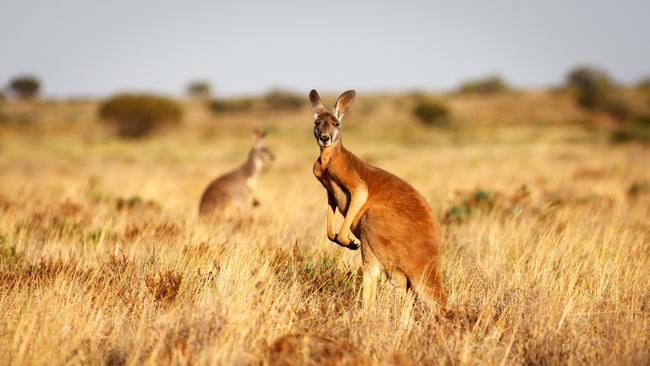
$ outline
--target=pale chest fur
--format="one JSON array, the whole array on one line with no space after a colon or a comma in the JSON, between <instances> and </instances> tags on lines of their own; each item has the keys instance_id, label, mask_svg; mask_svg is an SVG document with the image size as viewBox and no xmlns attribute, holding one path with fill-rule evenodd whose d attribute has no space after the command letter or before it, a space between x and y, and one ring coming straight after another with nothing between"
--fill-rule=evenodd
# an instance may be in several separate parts
<instances>
[{"instance_id":1,"label":"pale chest fur","mask_svg":"<svg viewBox=\"0 0 650 366\"><path fill-rule=\"evenodd\" d=\"M245 182L247 188L252 191L256 188L258 183L258 179L256 175L254 175L249 177L248 177Z\"/></svg>"},{"instance_id":2,"label":"pale chest fur","mask_svg":"<svg viewBox=\"0 0 650 366\"><path fill-rule=\"evenodd\" d=\"M247 188L251 191L255 190L257 186L258 182L258 178L260 174L260 172L262 168L262 163L258 161L254 161L254 168L253 173L246 177L245 183Z\"/></svg>"}]
</instances>

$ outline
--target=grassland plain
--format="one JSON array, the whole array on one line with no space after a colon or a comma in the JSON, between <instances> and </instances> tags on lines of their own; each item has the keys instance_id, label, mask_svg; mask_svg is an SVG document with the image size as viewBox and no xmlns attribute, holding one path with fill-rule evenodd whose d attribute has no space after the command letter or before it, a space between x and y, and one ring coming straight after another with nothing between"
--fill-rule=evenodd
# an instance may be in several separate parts
<instances>
[{"instance_id":1,"label":"grassland plain","mask_svg":"<svg viewBox=\"0 0 650 366\"><path fill-rule=\"evenodd\" d=\"M344 143L361 157L410 181L427 199L444 225L444 273L450 303L446 311L430 311L420 303L407 323L398 320L389 282L380 281L377 311L365 317L360 313L360 255L328 242L325 235L325 193L310 171L318 152L311 134L311 111L214 115L189 102L182 128L140 141L122 141L109 136L95 118L96 102L8 103L3 112L25 121L0 126L0 365L101 364L113 365L164 364L642 364L650 364L650 148L638 144L610 145L599 131L582 122L586 117L563 95L529 92L515 95L488 97L446 97L454 114L453 128L420 128L409 114L408 96L362 98L345 122ZM260 180L261 205L236 222L206 222L197 218L198 197L211 179L244 160L252 126L270 129L269 144L278 158Z\"/></svg>"}]
</instances>

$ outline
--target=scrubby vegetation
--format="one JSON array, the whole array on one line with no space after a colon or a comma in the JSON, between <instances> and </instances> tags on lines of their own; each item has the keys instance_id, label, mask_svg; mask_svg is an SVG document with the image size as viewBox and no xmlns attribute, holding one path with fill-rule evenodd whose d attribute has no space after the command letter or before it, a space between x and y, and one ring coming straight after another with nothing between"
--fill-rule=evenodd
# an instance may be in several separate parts
<instances>
[{"instance_id":1,"label":"scrubby vegetation","mask_svg":"<svg viewBox=\"0 0 650 366\"><path fill-rule=\"evenodd\" d=\"M199 80L193 81L188 84L187 91L187 95L192 98L202 100L209 100L212 96L212 91L210 83L206 81Z\"/></svg>"},{"instance_id":2,"label":"scrubby vegetation","mask_svg":"<svg viewBox=\"0 0 650 366\"><path fill-rule=\"evenodd\" d=\"M36 77L28 75L24 75L16 77L10 81L8 88L16 98L21 99L31 99L37 97L40 89L40 81Z\"/></svg>"},{"instance_id":3,"label":"scrubby vegetation","mask_svg":"<svg viewBox=\"0 0 650 366\"><path fill-rule=\"evenodd\" d=\"M511 89L504 79L499 76L495 75L491 75L481 79L471 80L462 83L458 90L459 93L470 94L488 95L501 93L509 91Z\"/></svg>"},{"instance_id":4,"label":"scrubby vegetation","mask_svg":"<svg viewBox=\"0 0 650 366\"><path fill-rule=\"evenodd\" d=\"M266 107L272 110L295 110L300 108L305 104L306 97L280 89L275 89L270 91L264 96L264 100Z\"/></svg>"},{"instance_id":5,"label":"scrubby vegetation","mask_svg":"<svg viewBox=\"0 0 650 366\"><path fill-rule=\"evenodd\" d=\"M574 94L577 103L584 108L591 111L605 112L620 122L626 121L635 114L628 101L624 99L621 93L621 86L610 77L606 72L596 68L587 66L581 66L572 70L567 76L566 84Z\"/></svg>"},{"instance_id":6,"label":"scrubby vegetation","mask_svg":"<svg viewBox=\"0 0 650 366\"><path fill-rule=\"evenodd\" d=\"M143 137L164 126L178 124L182 116L182 109L179 103L169 98L154 95L142 94L121 94L112 97L103 102L99 109L99 115L102 120L112 125L116 126L118 133L121 137L138 138Z\"/></svg>"},{"instance_id":7,"label":"scrubby vegetation","mask_svg":"<svg viewBox=\"0 0 650 366\"><path fill-rule=\"evenodd\" d=\"M418 97L413 108L413 114L419 121L426 125L443 125L449 122L450 112L448 107L443 102L430 99L423 97Z\"/></svg>"},{"instance_id":8,"label":"scrubby vegetation","mask_svg":"<svg viewBox=\"0 0 650 366\"><path fill-rule=\"evenodd\" d=\"M270 91L260 98L247 97L235 98L221 98L210 100L210 107L213 112L218 113L243 113L253 111L280 111L289 112L297 110L305 105L305 97L280 89L275 89Z\"/></svg>"},{"instance_id":9,"label":"scrubby vegetation","mask_svg":"<svg viewBox=\"0 0 650 366\"><path fill-rule=\"evenodd\" d=\"M623 142L636 141L650 144L650 115L642 115L630 122L616 129L612 133L612 140L615 142Z\"/></svg>"},{"instance_id":10,"label":"scrubby vegetation","mask_svg":"<svg viewBox=\"0 0 650 366\"><path fill-rule=\"evenodd\" d=\"M238 98L236 99L213 99L210 103L210 107L213 112L218 113L238 113L251 111L257 102L253 99L249 98Z\"/></svg>"}]
</instances>

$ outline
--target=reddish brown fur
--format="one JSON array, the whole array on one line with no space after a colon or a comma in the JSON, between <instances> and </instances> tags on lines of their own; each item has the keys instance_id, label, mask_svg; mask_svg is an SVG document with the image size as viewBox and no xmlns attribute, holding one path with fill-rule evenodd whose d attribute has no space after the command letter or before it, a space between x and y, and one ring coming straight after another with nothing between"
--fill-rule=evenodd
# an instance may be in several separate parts
<instances>
[{"instance_id":1,"label":"reddish brown fur","mask_svg":"<svg viewBox=\"0 0 650 366\"><path fill-rule=\"evenodd\" d=\"M390 277L394 286L401 289L410 284L425 300L437 299L440 304L444 306L446 302L446 295L442 283L442 272L440 251L441 243L440 226L423 196L404 180L386 171L364 162L344 147L340 138L331 145L321 148L321 154L313 167L315 175L328 192L329 203L347 217L351 200L356 191L367 189L367 200L355 214L350 229L361 242L364 276L364 307L371 306L365 302L374 300L374 287L379 269L384 270ZM331 133L332 129L338 128L338 117L320 108L319 97L315 104L313 93L310 95L318 123L315 131L316 139L322 133ZM335 236L332 240L343 246L354 248L354 242Z\"/></svg>"}]
</instances>

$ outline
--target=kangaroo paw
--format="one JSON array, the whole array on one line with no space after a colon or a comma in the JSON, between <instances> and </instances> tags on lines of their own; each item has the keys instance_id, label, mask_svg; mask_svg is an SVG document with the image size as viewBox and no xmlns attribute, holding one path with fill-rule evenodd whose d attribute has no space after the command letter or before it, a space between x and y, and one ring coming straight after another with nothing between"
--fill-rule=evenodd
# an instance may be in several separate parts
<instances>
[{"instance_id":1,"label":"kangaroo paw","mask_svg":"<svg viewBox=\"0 0 650 366\"><path fill-rule=\"evenodd\" d=\"M353 240L348 239L344 241L339 238L338 234L336 234L334 239L333 241L337 243L339 245L343 247L347 248L351 250L356 250L360 247L359 243Z\"/></svg>"}]
</instances>

